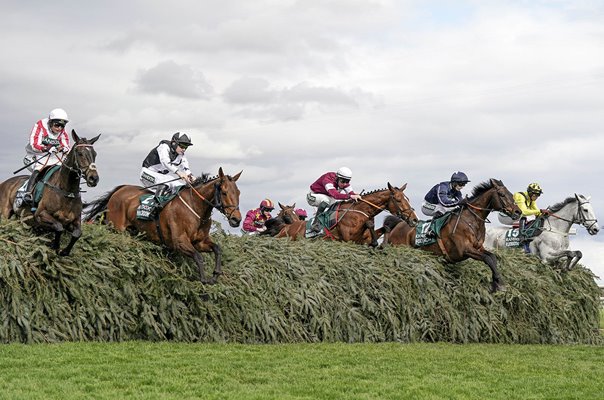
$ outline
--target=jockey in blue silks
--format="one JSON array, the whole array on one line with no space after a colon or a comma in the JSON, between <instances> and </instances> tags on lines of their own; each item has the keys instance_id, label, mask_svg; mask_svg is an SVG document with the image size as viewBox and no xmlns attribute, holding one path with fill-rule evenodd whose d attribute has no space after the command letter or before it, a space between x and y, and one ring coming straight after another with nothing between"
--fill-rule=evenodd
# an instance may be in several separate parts
<instances>
[{"instance_id":1,"label":"jockey in blue silks","mask_svg":"<svg viewBox=\"0 0 604 400\"><path fill-rule=\"evenodd\" d=\"M436 218L455 208L463 198L461 190L469 181L467 175L462 172L458 171L453 173L450 180L434 185L424 197L424 202L422 205L422 212L426 215Z\"/></svg>"}]
</instances>

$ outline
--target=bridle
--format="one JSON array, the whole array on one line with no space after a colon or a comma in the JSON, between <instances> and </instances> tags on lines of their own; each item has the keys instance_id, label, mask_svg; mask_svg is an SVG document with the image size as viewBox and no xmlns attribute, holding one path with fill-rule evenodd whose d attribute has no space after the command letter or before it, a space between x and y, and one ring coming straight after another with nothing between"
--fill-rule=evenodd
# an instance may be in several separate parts
<instances>
[{"instance_id":1,"label":"bridle","mask_svg":"<svg viewBox=\"0 0 604 400\"><path fill-rule=\"evenodd\" d=\"M87 175L89 171L96 171L97 169L95 162L94 157L90 151L86 151L86 155L90 155L90 158L92 158L92 162L90 162L82 168L76 150L79 147L84 147L88 150L94 146L91 144L77 144L71 149L74 153L73 158L74 156L74 160L75 168L63 162L62 165L71 171L76 173L80 180L83 175Z\"/></svg>"},{"instance_id":2,"label":"bridle","mask_svg":"<svg viewBox=\"0 0 604 400\"><path fill-rule=\"evenodd\" d=\"M577 223L585 227L589 231L598 221L594 218L587 218L584 213L581 205L590 204L590 201L588 200L582 202L579 198L577 194L574 195L577 201L577 213L573 216L572 220L567 219L558 215L551 213L549 215L556 218L570 223L571 224ZM587 224L591 222L588 226Z\"/></svg>"}]
</instances>

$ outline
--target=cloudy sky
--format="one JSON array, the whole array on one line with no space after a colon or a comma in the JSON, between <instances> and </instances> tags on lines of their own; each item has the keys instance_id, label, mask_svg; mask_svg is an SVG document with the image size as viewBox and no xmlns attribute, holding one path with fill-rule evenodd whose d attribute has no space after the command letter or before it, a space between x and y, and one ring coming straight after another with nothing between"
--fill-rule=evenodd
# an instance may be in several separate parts
<instances>
[{"instance_id":1,"label":"cloudy sky","mask_svg":"<svg viewBox=\"0 0 604 400\"><path fill-rule=\"evenodd\" d=\"M309 184L321 174L347 165L354 171L353 186L359 192L409 182L407 192L418 213L423 195L433 184L448 179L454 170L466 171L474 185L492 177L501 179L512 192L525 189L529 182L539 181L545 192L539 202L541 208L577 193L591 195L596 214L604 212L602 152L604 136L604 3L595 0L509 1L284 0L106 1L102 2L5 0L0 18L0 46L4 58L0 66L0 116L3 121L0 161L1 179L9 178L21 163L31 126L55 107L65 108L72 120L68 126L87 138L103 133L97 144L100 185L83 196L89 200L123 183L137 184L141 161L157 142L177 131L188 133L195 144L187 152L194 171L216 173L221 165L229 175L244 170L240 182L242 211L255 207L265 197L311 210L304 200ZM585 252L584 263L604 278L604 234L592 238L581 226L570 245Z\"/></svg>"}]
</instances>

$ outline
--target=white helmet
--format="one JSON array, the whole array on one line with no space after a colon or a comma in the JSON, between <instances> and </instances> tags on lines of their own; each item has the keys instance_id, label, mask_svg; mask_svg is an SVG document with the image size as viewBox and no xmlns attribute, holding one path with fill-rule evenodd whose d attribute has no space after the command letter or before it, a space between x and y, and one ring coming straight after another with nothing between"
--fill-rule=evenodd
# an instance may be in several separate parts
<instances>
[{"instance_id":1,"label":"white helmet","mask_svg":"<svg viewBox=\"0 0 604 400\"><path fill-rule=\"evenodd\" d=\"M352 172L349 168L345 167L342 167L338 169L336 175L338 176L337 177L350 180L352 177Z\"/></svg>"},{"instance_id":2,"label":"white helmet","mask_svg":"<svg viewBox=\"0 0 604 400\"><path fill-rule=\"evenodd\" d=\"M66 124L69 120L69 118L65 110L59 108L55 109L54 109L50 112L48 117L49 121L58 120L63 120Z\"/></svg>"}]
</instances>

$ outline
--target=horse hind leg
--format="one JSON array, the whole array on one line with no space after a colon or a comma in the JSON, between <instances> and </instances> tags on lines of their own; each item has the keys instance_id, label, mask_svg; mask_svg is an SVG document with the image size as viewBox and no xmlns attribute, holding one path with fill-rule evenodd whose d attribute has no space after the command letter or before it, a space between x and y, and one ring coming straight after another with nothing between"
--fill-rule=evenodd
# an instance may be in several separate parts
<instances>
[{"instance_id":1,"label":"horse hind leg","mask_svg":"<svg viewBox=\"0 0 604 400\"><path fill-rule=\"evenodd\" d=\"M71 238L69 243L66 247L66 248L59 252L60 257L61 256L69 256L74 246L77 241L81 236L82 233L80 228L78 227L71 232Z\"/></svg>"},{"instance_id":2,"label":"horse hind leg","mask_svg":"<svg viewBox=\"0 0 604 400\"><path fill-rule=\"evenodd\" d=\"M571 252L573 255L572 259L570 261L567 266L567 270L572 270L581 259L582 257L582 252L577 250L578 251L571 251Z\"/></svg>"}]
</instances>

